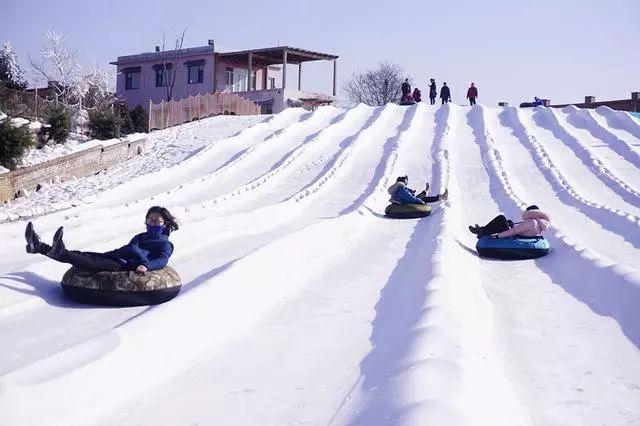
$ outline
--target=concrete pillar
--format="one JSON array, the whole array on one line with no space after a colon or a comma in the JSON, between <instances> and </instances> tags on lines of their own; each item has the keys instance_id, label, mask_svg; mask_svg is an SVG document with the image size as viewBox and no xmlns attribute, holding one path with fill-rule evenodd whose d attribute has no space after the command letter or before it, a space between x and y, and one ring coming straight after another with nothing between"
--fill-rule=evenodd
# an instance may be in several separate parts
<instances>
[{"instance_id":1,"label":"concrete pillar","mask_svg":"<svg viewBox=\"0 0 640 426\"><path fill-rule=\"evenodd\" d=\"M282 79L282 89L286 89L286 80L287 60L287 53L286 48L283 52L283 60Z\"/></svg>"},{"instance_id":2,"label":"concrete pillar","mask_svg":"<svg viewBox=\"0 0 640 426\"><path fill-rule=\"evenodd\" d=\"M251 91L252 89L252 82L253 72L252 68L253 64L253 54L249 51L248 58L248 63L247 84L247 91Z\"/></svg>"},{"instance_id":3,"label":"concrete pillar","mask_svg":"<svg viewBox=\"0 0 640 426\"><path fill-rule=\"evenodd\" d=\"M264 67L263 72L262 88L263 90L267 90L268 76L268 65Z\"/></svg>"},{"instance_id":4,"label":"concrete pillar","mask_svg":"<svg viewBox=\"0 0 640 426\"><path fill-rule=\"evenodd\" d=\"M590 104L595 103L596 98L594 97L596 96L585 96L585 104Z\"/></svg>"},{"instance_id":5,"label":"concrete pillar","mask_svg":"<svg viewBox=\"0 0 640 426\"><path fill-rule=\"evenodd\" d=\"M509 105L509 103L507 102L498 102L498 106L503 107L505 107Z\"/></svg>"},{"instance_id":6,"label":"concrete pillar","mask_svg":"<svg viewBox=\"0 0 640 426\"><path fill-rule=\"evenodd\" d=\"M333 62L333 96L336 96L337 90L337 60L334 59Z\"/></svg>"},{"instance_id":7,"label":"concrete pillar","mask_svg":"<svg viewBox=\"0 0 640 426\"><path fill-rule=\"evenodd\" d=\"M301 91L302 71L302 62L299 63L298 76L298 90Z\"/></svg>"}]
</instances>

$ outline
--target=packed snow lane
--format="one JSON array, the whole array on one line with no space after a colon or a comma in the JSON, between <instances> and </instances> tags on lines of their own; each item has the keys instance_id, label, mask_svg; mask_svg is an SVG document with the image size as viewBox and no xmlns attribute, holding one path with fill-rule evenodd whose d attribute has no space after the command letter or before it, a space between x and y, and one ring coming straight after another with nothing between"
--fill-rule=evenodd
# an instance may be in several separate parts
<instances>
[{"instance_id":1,"label":"packed snow lane","mask_svg":"<svg viewBox=\"0 0 640 426\"><path fill-rule=\"evenodd\" d=\"M170 236L177 249L169 262L183 276L183 294L163 306L119 309L87 307L64 299L57 284L68 265L24 253L24 221L0 224L3 243L0 269L0 424L159 424L193 423L248 424L396 424L501 425L628 424L640 418L640 346L639 207L633 196L640 186L635 158L640 145L640 125L627 114L601 108L595 111L417 105L320 109L312 113L290 109L266 121L246 119L246 130L224 134L211 119L152 134L156 151L145 154L147 166L136 159L96 176L46 188L44 193L0 209L15 216L51 212L73 199L73 194L92 194L93 203L35 218L35 225L45 241L63 224L67 247L96 251L117 248L141 230L145 211L152 204L164 204L180 219L181 229ZM525 205L535 203L552 216L551 254L535 261L497 262L478 258L467 225L483 222L502 212L517 220ZM389 198L386 188L404 173L418 191L430 180L432 195L449 187L451 202L434 204L431 216L418 220L389 220L382 215Z\"/></svg>"}]
</instances>

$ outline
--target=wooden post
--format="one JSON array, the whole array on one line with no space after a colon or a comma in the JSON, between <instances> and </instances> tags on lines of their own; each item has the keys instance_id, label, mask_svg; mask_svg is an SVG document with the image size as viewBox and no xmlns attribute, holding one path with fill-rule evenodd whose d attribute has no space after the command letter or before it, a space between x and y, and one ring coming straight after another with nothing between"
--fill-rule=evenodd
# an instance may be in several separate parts
<instances>
[{"instance_id":1,"label":"wooden post","mask_svg":"<svg viewBox=\"0 0 640 426\"><path fill-rule=\"evenodd\" d=\"M298 90L301 91L302 73L302 62L300 62L298 68Z\"/></svg>"}]
</instances>

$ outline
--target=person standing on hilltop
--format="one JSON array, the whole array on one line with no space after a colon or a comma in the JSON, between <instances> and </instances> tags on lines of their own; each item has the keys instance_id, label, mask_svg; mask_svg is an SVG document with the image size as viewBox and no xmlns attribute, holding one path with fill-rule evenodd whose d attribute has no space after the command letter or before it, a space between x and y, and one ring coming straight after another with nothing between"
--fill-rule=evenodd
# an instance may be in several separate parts
<instances>
[{"instance_id":1,"label":"person standing on hilltop","mask_svg":"<svg viewBox=\"0 0 640 426\"><path fill-rule=\"evenodd\" d=\"M452 101L451 100L450 90L446 82L443 82L443 85L440 92L440 97L442 101L442 105L443 104L447 103Z\"/></svg>"},{"instance_id":2,"label":"person standing on hilltop","mask_svg":"<svg viewBox=\"0 0 640 426\"><path fill-rule=\"evenodd\" d=\"M467 96L466 96L469 101L471 106L474 106L476 103L476 99L478 96L478 91L473 82L472 82L467 92Z\"/></svg>"}]
</instances>

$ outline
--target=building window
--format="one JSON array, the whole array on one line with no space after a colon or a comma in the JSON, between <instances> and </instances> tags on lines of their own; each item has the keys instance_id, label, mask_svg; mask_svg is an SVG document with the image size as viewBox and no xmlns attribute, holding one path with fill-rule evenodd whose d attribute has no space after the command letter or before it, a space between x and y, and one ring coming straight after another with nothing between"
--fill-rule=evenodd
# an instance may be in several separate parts
<instances>
[{"instance_id":1,"label":"building window","mask_svg":"<svg viewBox=\"0 0 640 426\"><path fill-rule=\"evenodd\" d=\"M197 64L199 65L197 65L192 65L188 66L188 83L191 84L203 83L204 65Z\"/></svg>"},{"instance_id":2,"label":"building window","mask_svg":"<svg viewBox=\"0 0 640 426\"><path fill-rule=\"evenodd\" d=\"M227 67L225 68L226 80L226 85L229 86L233 86L234 82L234 75L233 68L231 67Z\"/></svg>"},{"instance_id":3,"label":"building window","mask_svg":"<svg viewBox=\"0 0 640 426\"><path fill-rule=\"evenodd\" d=\"M140 72L138 71L129 71L124 73L125 77L125 90L135 89L139 89L140 87Z\"/></svg>"},{"instance_id":4,"label":"building window","mask_svg":"<svg viewBox=\"0 0 640 426\"><path fill-rule=\"evenodd\" d=\"M276 87L276 78L274 77L269 77L269 89L275 89Z\"/></svg>"},{"instance_id":5,"label":"building window","mask_svg":"<svg viewBox=\"0 0 640 426\"><path fill-rule=\"evenodd\" d=\"M161 68L163 67L160 67L156 68L156 87L168 87L171 80L171 70L170 68L166 69Z\"/></svg>"}]
</instances>

